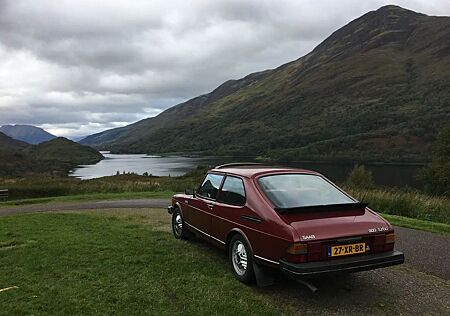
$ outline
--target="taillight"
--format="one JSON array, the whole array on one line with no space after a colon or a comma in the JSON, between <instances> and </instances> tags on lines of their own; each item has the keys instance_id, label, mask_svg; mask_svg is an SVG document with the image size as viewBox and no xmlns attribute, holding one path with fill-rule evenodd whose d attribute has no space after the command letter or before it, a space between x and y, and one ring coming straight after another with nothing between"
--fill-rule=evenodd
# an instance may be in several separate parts
<instances>
[{"instance_id":1,"label":"taillight","mask_svg":"<svg viewBox=\"0 0 450 316\"><path fill-rule=\"evenodd\" d=\"M294 255L303 254L307 254L307 244L299 243L293 243L295 244L291 244L287 249L287 253Z\"/></svg>"},{"instance_id":2,"label":"taillight","mask_svg":"<svg viewBox=\"0 0 450 316\"><path fill-rule=\"evenodd\" d=\"M286 252L287 252L286 256L286 260L290 262L297 263L302 263L307 261L307 256L308 248L307 244L297 243L293 243L287 248Z\"/></svg>"},{"instance_id":3,"label":"taillight","mask_svg":"<svg viewBox=\"0 0 450 316\"><path fill-rule=\"evenodd\" d=\"M387 244L394 243L395 241L395 233L388 233L390 234L386 234L385 237L385 243Z\"/></svg>"},{"instance_id":4,"label":"taillight","mask_svg":"<svg viewBox=\"0 0 450 316\"><path fill-rule=\"evenodd\" d=\"M385 240L384 251L392 251L394 249L395 237L395 233L390 233L385 235Z\"/></svg>"}]
</instances>

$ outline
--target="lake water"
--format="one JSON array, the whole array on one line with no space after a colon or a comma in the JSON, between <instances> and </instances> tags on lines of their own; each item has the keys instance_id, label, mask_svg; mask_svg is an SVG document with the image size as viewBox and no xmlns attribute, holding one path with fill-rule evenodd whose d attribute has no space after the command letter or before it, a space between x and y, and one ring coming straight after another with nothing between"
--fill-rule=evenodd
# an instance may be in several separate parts
<instances>
[{"instance_id":1,"label":"lake water","mask_svg":"<svg viewBox=\"0 0 450 316\"><path fill-rule=\"evenodd\" d=\"M110 154L106 152L101 152L105 157L105 159L96 164L79 166L69 175L82 179L89 179L114 175L118 172L133 172L139 174L148 173L157 176L176 176L181 175L195 168L199 165L215 166L224 163L239 161L251 161L251 159L225 157L187 157L171 156L167 157L144 155L146 154ZM422 187L416 177L418 172L423 166L417 165L389 164L391 165L366 165L367 168L372 171L375 184L379 185L403 187L407 186L415 188ZM344 181L355 164L298 162L290 164L290 166L317 171L323 174L333 181Z\"/></svg>"},{"instance_id":2,"label":"lake water","mask_svg":"<svg viewBox=\"0 0 450 316\"><path fill-rule=\"evenodd\" d=\"M106 152L102 152L105 159L93 165L82 165L72 171L70 175L81 179L89 179L115 175L116 173L131 172L139 174L146 172L155 176L177 176L182 175L198 166L198 165L207 164L211 159L205 158L173 157L168 157L154 156L142 154L111 154Z\"/></svg>"}]
</instances>

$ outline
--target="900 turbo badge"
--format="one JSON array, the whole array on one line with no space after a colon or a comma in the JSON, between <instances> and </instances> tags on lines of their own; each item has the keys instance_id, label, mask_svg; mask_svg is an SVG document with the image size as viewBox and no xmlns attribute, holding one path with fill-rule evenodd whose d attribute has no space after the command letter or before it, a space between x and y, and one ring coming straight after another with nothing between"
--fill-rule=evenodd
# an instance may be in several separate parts
<instances>
[{"instance_id":1,"label":"900 turbo badge","mask_svg":"<svg viewBox=\"0 0 450 316\"><path fill-rule=\"evenodd\" d=\"M377 228L369 228L368 231L370 233L382 232L386 232L390 230L386 227L379 227Z\"/></svg>"}]
</instances>

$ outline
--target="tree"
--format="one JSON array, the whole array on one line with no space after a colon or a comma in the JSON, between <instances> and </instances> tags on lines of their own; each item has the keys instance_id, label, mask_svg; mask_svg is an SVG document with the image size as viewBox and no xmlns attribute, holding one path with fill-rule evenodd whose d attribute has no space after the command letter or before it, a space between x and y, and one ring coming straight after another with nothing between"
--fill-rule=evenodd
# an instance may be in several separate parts
<instances>
[{"instance_id":1,"label":"tree","mask_svg":"<svg viewBox=\"0 0 450 316\"><path fill-rule=\"evenodd\" d=\"M431 193L450 196L450 120L442 129L437 138L433 146L433 154L431 163L421 173L420 177L425 183L425 190Z\"/></svg>"},{"instance_id":2,"label":"tree","mask_svg":"<svg viewBox=\"0 0 450 316\"><path fill-rule=\"evenodd\" d=\"M348 185L352 187L365 189L368 188L372 187L374 185L373 181L372 172L368 170L362 165L356 165L352 170L349 175L346 181Z\"/></svg>"}]
</instances>

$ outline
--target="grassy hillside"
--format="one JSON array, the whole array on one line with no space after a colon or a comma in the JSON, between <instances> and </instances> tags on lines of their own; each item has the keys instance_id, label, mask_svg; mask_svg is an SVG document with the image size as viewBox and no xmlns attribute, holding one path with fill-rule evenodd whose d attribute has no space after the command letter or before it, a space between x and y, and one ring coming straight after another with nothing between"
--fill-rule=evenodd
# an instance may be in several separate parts
<instances>
[{"instance_id":1,"label":"grassy hillside","mask_svg":"<svg viewBox=\"0 0 450 316\"><path fill-rule=\"evenodd\" d=\"M116 129L90 136L83 143L118 152L194 152L241 155L264 156L282 161L312 159L332 159L374 161L428 161L430 145L446 118L450 115L450 18L428 16L393 6L386 6L362 16L335 32L306 56L275 69L253 74L239 80L228 81L212 92L193 99L169 109L159 115L120 129Z\"/></svg>"},{"instance_id":2,"label":"grassy hillside","mask_svg":"<svg viewBox=\"0 0 450 316\"><path fill-rule=\"evenodd\" d=\"M82 145L63 138L57 138L40 144L35 146L11 138L0 132L0 177L9 176L7 177L46 173L49 174L59 174L63 175L78 164L90 164L100 161L103 157L100 153L91 147Z\"/></svg>"}]
</instances>

